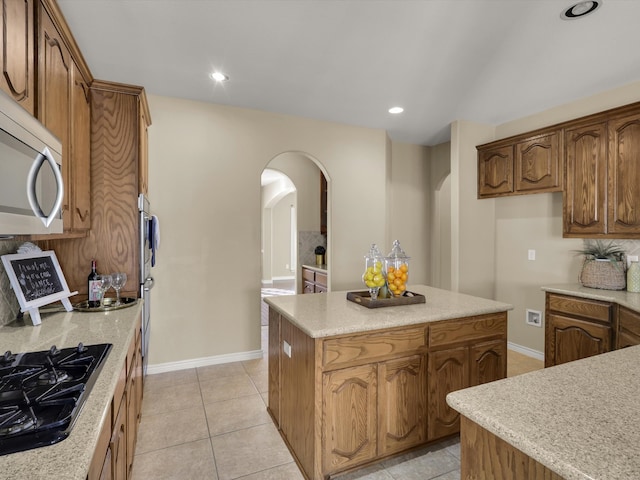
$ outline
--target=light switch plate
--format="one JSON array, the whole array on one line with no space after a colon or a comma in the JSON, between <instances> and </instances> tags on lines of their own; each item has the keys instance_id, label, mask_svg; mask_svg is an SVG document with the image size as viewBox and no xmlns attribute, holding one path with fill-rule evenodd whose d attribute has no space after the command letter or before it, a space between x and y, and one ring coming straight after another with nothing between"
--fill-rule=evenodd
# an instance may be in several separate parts
<instances>
[{"instance_id":1,"label":"light switch plate","mask_svg":"<svg viewBox=\"0 0 640 480\"><path fill-rule=\"evenodd\" d=\"M290 358L291 358L291 345L289 344L285 341L283 341L283 350L286 355Z\"/></svg>"}]
</instances>

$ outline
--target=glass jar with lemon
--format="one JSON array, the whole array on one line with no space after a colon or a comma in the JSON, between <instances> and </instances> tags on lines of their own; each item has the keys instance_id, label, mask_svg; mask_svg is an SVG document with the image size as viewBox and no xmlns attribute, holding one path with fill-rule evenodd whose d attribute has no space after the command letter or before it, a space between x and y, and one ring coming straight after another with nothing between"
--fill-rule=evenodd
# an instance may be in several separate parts
<instances>
[{"instance_id":1,"label":"glass jar with lemon","mask_svg":"<svg viewBox=\"0 0 640 480\"><path fill-rule=\"evenodd\" d=\"M376 244L372 244L368 253L365 257L365 271L362 277L363 281L369 290L370 297L372 300L376 300L381 287L384 287L386 282L384 272L384 258Z\"/></svg>"}]
</instances>

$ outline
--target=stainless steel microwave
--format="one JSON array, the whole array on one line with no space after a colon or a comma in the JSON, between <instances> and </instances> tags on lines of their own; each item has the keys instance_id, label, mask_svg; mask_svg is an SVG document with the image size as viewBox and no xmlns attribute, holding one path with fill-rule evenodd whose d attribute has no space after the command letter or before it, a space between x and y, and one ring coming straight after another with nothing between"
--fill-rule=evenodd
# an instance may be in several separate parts
<instances>
[{"instance_id":1,"label":"stainless steel microwave","mask_svg":"<svg viewBox=\"0 0 640 480\"><path fill-rule=\"evenodd\" d=\"M52 133L4 92L0 91L0 236L63 233L62 206L64 188L61 169L62 161L62 144Z\"/></svg>"}]
</instances>

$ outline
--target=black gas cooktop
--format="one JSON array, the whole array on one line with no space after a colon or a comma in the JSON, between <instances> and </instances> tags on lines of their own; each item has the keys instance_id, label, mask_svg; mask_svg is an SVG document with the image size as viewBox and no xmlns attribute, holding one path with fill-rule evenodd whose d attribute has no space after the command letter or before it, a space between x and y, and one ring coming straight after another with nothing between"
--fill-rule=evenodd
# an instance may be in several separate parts
<instances>
[{"instance_id":1,"label":"black gas cooktop","mask_svg":"<svg viewBox=\"0 0 640 480\"><path fill-rule=\"evenodd\" d=\"M54 345L47 351L13 354L9 351L0 356L0 456L53 444L65 439L69 434L84 403L112 346L111 344L99 344L86 346L81 343L77 347L58 349Z\"/></svg>"}]
</instances>

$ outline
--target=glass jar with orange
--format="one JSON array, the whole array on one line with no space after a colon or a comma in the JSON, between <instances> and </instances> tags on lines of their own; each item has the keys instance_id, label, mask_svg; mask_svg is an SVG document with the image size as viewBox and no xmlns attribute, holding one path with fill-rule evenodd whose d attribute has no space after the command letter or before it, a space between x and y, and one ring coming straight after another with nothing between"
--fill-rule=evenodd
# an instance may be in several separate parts
<instances>
[{"instance_id":1,"label":"glass jar with orange","mask_svg":"<svg viewBox=\"0 0 640 480\"><path fill-rule=\"evenodd\" d=\"M402 249L398 240L395 240L391 251L387 257L385 257L385 268L388 292L395 297L400 297L406 292L409 273L409 261L410 259Z\"/></svg>"}]
</instances>

